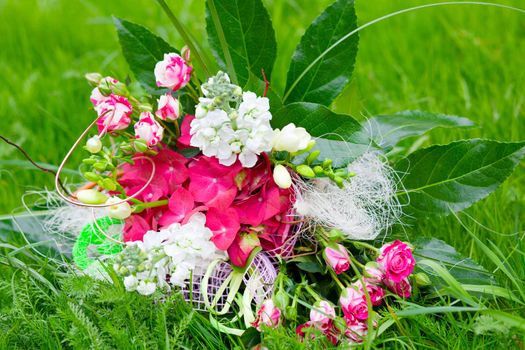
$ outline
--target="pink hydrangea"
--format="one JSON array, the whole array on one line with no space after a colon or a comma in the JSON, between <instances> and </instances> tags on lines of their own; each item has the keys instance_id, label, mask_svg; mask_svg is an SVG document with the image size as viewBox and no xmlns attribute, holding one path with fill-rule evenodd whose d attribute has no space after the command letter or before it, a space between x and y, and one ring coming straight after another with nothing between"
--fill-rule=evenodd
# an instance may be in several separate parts
<instances>
[{"instance_id":1,"label":"pink hydrangea","mask_svg":"<svg viewBox=\"0 0 525 350\"><path fill-rule=\"evenodd\" d=\"M98 103L95 109L99 117L96 124L100 135L105 130L108 132L126 129L129 125L131 121L132 106L126 98L118 95L111 94L108 98Z\"/></svg>"},{"instance_id":2,"label":"pink hydrangea","mask_svg":"<svg viewBox=\"0 0 525 350\"><path fill-rule=\"evenodd\" d=\"M350 266L350 258L347 251L345 247L339 244L337 244L330 246L326 247L323 254L326 262L335 272L336 274L340 274L343 272L348 270Z\"/></svg>"},{"instance_id":3,"label":"pink hydrangea","mask_svg":"<svg viewBox=\"0 0 525 350\"><path fill-rule=\"evenodd\" d=\"M412 249L406 244L398 240L397 240L392 243L384 245L380 250L380 255L377 260L378 263L384 272L386 281L397 283L406 278L412 273L415 265L415 260L412 254Z\"/></svg>"},{"instance_id":4,"label":"pink hydrangea","mask_svg":"<svg viewBox=\"0 0 525 350\"><path fill-rule=\"evenodd\" d=\"M175 53L164 54L164 59L156 64L154 71L158 87L165 87L170 89L176 91L182 88L190 81L192 69L181 56Z\"/></svg>"},{"instance_id":5,"label":"pink hydrangea","mask_svg":"<svg viewBox=\"0 0 525 350\"><path fill-rule=\"evenodd\" d=\"M160 96L158 103L158 110L155 112L156 116L163 120L168 120L173 121L178 119L180 115L180 105L179 101L170 94Z\"/></svg>"},{"instance_id":6,"label":"pink hydrangea","mask_svg":"<svg viewBox=\"0 0 525 350\"><path fill-rule=\"evenodd\" d=\"M134 126L135 134L136 138L140 139L145 141L149 147L157 145L162 139L164 130L162 126L154 119L153 115L149 112L142 112L140 115L139 120Z\"/></svg>"}]
</instances>

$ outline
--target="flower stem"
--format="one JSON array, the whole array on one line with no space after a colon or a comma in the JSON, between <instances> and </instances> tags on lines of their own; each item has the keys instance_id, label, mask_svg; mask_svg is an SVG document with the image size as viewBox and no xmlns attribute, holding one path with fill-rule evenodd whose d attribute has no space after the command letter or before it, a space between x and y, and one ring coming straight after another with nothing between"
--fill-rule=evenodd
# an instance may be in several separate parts
<instances>
[{"instance_id":1,"label":"flower stem","mask_svg":"<svg viewBox=\"0 0 525 350\"><path fill-rule=\"evenodd\" d=\"M369 249L377 253L379 252L379 249L367 243L366 243L359 241L353 241L351 242L356 248L361 249Z\"/></svg>"},{"instance_id":2,"label":"flower stem","mask_svg":"<svg viewBox=\"0 0 525 350\"><path fill-rule=\"evenodd\" d=\"M169 201L167 200L158 200L160 201L149 202L145 202L138 204L134 207L134 213L139 213L146 209L151 208L157 207L164 206L168 205Z\"/></svg>"},{"instance_id":3,"label":"flower stem","mask_svg":"<svg viewBox=\"0 0 525 350\"><path fill-rule=\"evenodd\" d=\"M333 270L329 269L331 275L334 280L338 285L341 289L342 290L344 290L346 288L337 276L335 272Z\"/></svg>"},{"instance_id":4,"label":"flower stem","mask_svg":"<svg viewBox=\"0 0 525 350\"><path fill-rule=\"evenodd\" d=\"M322 299L309 285L305 285L305 290L317 301L322 301Z\"/></svg>"},{"instance_id":5,"label":"flower stem","mask_svg":"<svg viewBox=\"0 0 525 350\"><path fill-rule=\"evenodd\" d=\"M206 75L211 75L210 74L205 63L193 42L186 31L183 26L176 17L164 0L156 0L162 8L172 23L192 52L199 64L203 69Z\"/></svg>"}]
</instances>

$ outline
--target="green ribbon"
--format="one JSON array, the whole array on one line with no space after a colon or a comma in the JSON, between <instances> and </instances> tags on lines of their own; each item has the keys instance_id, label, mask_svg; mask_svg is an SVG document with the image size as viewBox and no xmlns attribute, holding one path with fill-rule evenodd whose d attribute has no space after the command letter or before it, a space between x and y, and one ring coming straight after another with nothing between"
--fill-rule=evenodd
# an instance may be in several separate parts
<instances>
[{"instance_id":1,"label":"green ribbon","mask_svg":"<svg viewBox=\"0 0 525 350\"><path fill-rule=\"evenodd\" d=\"M87 224L82 230L76 241L72 250L72 254L74 262L81 270L85 270L90 265L96 261L88 256L88 248L93 245L95 245L99 254L104 255L115 255L123 250L123 245L115 242L108 238L101 230L106 231L113 225L123 224L122 220L111 218L107 216L96 220L96 224L94 223ZM118 234L111 237L117 240L122 235Z\"/></svg>"}]
</instances>

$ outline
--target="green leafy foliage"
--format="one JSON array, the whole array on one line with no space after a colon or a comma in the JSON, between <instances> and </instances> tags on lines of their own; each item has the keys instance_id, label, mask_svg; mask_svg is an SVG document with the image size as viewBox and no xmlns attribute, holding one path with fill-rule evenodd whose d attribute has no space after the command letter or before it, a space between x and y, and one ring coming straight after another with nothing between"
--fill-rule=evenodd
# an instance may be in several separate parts
<instances>
[{"instance_id":1,"label":"green leafy foliage","mask_svg":"<svg viewBox=\"0 0 525 350\"><path fill-rule=\"evenodd\" d=\"M378 144L385 148L392 147L402 140L414 136L419 136L430 130L438 127L451 128L458 127L465 128L474 126L473 122L466 118L451 115L439 114L416 110L412 111L408 110L390 115L373 116L362 124L369 132L371 138Z\"/></svg>"},{"instance_id":2,"label":"green leafy foliage","mask_svg":"<svg viewBox=\"0 0 525 350\"><path fill-rule=\"evenodd\" d=\"M348 115L338 114L332 111L328 108L320 104L303 102L288 104L274 114L271 122L273 128L282 128L289 123L293 123L297 126L303 127L313 136L333 140L345 141L353 143L369 143L368 139L361 126L355 119Z\"/></svg>"},{"instance_id":3,"label":"green leafy foliage","mask_svg":"<svg viewBox=\"0 0 525 350\"><path fill-rule=\"evenodd\" d=\"M287 78L285 101L289 103L302 101L318 103L328 106L343 90L348 83L352 74L358 48L358 35L354 34L348 38L342 38L357 27L357 19L354 6L354 0L337 0L322 13L311 25L306 31L293 55Z\"/></svg>"},{"instance_id":4,"label":"green leafy foliage","mask_svg":"<svg viewBox=\"0 0 525 350\"><path fill-rule=\"evenodd\" d=\"M483 285L495 284L495 280L493 274L477 263L470 259L463 256L459 253L451 246L441 240L435 238L421 237L412 242L415 248L414 255L417 261L425 259L437 261L445 267L448 271L458 282L466 284ZM429 274L434 280L436 282L437 276ZM428 272L429 269L424 270Z\"/></svg>"},{"instance_id":5,"label":"green leafy foliage","mask_svg":"<svg viewBox=\"0 0 525 350\"><path fill-rule=\"evenodd\" d=\"M525 142L507 143L477 139L454 142L446 145L437 145L417 151L396 163L394 167L398 172L405 174L402 180L403 185L406 190L398 194L401 203L406 204L404 208L406 213L415 218L438 216L443 216L466 208L485 197L493 191L510 175L523 156L525 149Z\"/></svg>"},{"instance_id":6,"label":"green leafy foliage","mask_svg":"<svg viewBox=\"0 0 525 350\"><path fill-rule=\"evenodd\" d=\"M149 93L159 93L156 83L154 73L154 68L157 62L163 60L164 54L178 51L161 38L155 35L143 26L121 19L115 17L114 20L123 54L136 78Z\"/></svg>"},{"instance_id":7,"label":"green leafy foliage","mask_svg":"<svg viewBox=\"0 0 525 350\"><path fill-rule=\"evenodd\" d=\"M207 0L206 23L208 38L213 53L222 69L229 73L234 83L244 86L250 79L250 74L261 78L263 68L268 79L270 78L276 55L277 46L273 27L268 13L260 0Z\"/></svg>"}]
</instances>

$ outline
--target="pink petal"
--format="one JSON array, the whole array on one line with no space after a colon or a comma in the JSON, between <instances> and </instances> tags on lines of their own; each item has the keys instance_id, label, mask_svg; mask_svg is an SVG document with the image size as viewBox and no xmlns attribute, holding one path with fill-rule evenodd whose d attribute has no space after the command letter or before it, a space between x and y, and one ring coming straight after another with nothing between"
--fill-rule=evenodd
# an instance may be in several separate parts
<instances>
[{"instance_id":1,"label":"pink petal","mask_svg":"<svg viewBox=\"0 0 525 350\"><path fill-rule=\"evenodd\" d=\"M230 208L226 210L220 210L216 208L210 208L206 215L206 225L213 233L211 240L216 246L218 249L227 250L235 239L240 228L239 220L236 211Z\"/></svg>"}]
</instances>

